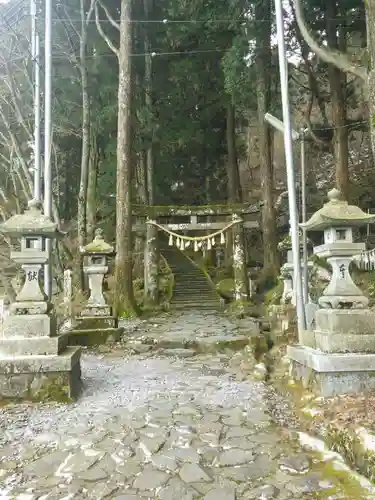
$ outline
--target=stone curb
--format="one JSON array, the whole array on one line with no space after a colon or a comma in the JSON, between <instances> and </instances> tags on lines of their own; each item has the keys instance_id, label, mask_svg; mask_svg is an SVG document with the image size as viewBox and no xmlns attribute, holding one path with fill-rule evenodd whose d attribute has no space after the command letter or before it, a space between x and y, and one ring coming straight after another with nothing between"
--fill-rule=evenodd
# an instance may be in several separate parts
<instances>
[{"instance_id":1,"label":"stone curb","mask_svg":"<svg viewBox=\"0 0 375 500\"><path fill-rule=\"evenodd\" d=\"M282 388L287 391L288 398L294 405L298 403L299 408L298 415L301 421L302 426L308 428L309 432L324 442L329 450L337 453L343 456L349 466L356 470L370 481L375 482L375 431L371 431L362 426L349 425L349 426L335 422L327 423L323 421L323 410L313 403L318 399L321 399L306 391L306 397L302 399L300 393L297 400L297 394L293 394L293 389L288 376L288 381L285 373L280 382L280 377L278 381ZM287 367L288 363L285 355L282 359L283 365ZM272 386L278 391L277 383Z\"/></svg>"},{"instance_id":2,"label":"stone curb","mask_svg":"<svg viewBox=\"0 0 375 500\"><path fill-rule=\"evenodd\" d=\"M355 469L362 475L371 481L375 483L375 432L370 431L364 427L346 426L333 423L326 425L320 422L315 422L313 414L317 414L320 411L312 406L304 408L302 412L313 418L313 425L316 433L326 444L329 449L342 455L350 466Z\"/></svg>"}]
</instances>

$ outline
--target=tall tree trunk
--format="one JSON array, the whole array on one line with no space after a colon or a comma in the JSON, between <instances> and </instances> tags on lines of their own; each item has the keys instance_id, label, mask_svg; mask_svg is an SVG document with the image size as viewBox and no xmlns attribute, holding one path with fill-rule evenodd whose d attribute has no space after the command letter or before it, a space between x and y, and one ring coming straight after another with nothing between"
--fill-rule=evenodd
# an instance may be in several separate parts
<instances>
[{"instance_id":1,"label":"tall tree trunk","mask_svg":"<svg viewBox=\"0 0 375 500\"><path fill-rule=\"evenodd\" d=\"M159 300L159 258L158 229L152 225L147 225L145 256L145 302L150 306L154 306L158 304ZM152 115L153 102L152 93L153 89L152 82L152 67L151 44L146 23L146 29L144 35L145 69L145 103L150 115ZM155 201L154 170L154 159L153 136L146 153L147 176L147 188L149 205L154 205ZM144 13L145 19L150 19L153 6L153 0L144 0Z\"/></svg>"},{"instance_id":2,"label":"tall tree trunk","mask_svg":"<svg viewBox=\"0 0 375 500\"><path fill-rule=\"evenodd\" d=\"M138 154L136 166L136 188L137 190L136 197L138 205L147 205L148 203L146 180L146 156L144 151L142 151ZM134 247L135 251L134 268L134 275L138 278L142 276L143 268L143 256L145 245L145 234L143 231L135 232L135 243ZM137 218L137 224L144 225L144 218Z\"/></svg>"},{"instance_id":3,"label":"tall tree trunk","mask_svg":"<svg viewBox=\"0 0 375 500\"><path fill-rule=\"evenodd\" d=\"M227 121L226 126L227 148L228 157L227 164L228 188L228 199L231 204L241 203L241 189L237 157L236 144L235 113L235 109L233 103L229 102L227 108ZM231 234L231 241L234 277L234 295L236 300L245 299L249 297L248 281L245 257L245 243L243 223L234 225Z\"/></svg>"},{"instance_id":4,"label":"tall tree trunk","mask_svg":"<svg viewBox=\"0 0 375 500\"><path fill-rule=\"evenodd\" d=\"M256 62L257 84L257 100L259 131L260 163L262 199L263 202L262 213L263 244L264 260L264 278L276 279L279 273L279 253L277 247L277 235L276 214L273 191L274 187L274 183L272 159L272 143L270 127L264 118L266 113L270 110L271 98L270 90L271 86L270 74L271 70L271 4L270 0L259 1L256 3L255 18L270 21L259 23L257 34L257 52Z\"/></svg>"},{"instance_id":5,"label":"tall tree trunk","mask_svg":"<svg viewBox=\"0 0 375 500\"><path fill-rule=\"evenodd\" d=\"M131 156L131 100L132 92L131 75L132 71L131 64L132 37L131 20L131 0L121 0L120 30L119 66L118 105L117 157L116 214L116 248L115 271L115 309L118 315L133 315L137 313L133 289L132 276L132 203L131 193L132 179Z\"/></svg>"},{"instance_id":6,"label":"tall tree trunk","mask_svg":"<svg viewBox=\"0 0 375 500\"><path fill-rule=\"evenodd\" d=\"M237 173L236 175L237 163L235 144L235 117L233 103L228 103L227 109L226 126L226 131L227 151L228 155L227 162L227 178L228 182L227 191L228 202L234 204L239 197L239 193L236 187ZM233 236L232 231L228 231L226 236L225 257L225 262L228 263L232 259L233 247Z\"/></svg>"},{"instance_id":7,"label":"tall tree trunk","mask_svg":"<svg viewBox=\"0 0 375 500\"><path fill-rule=\"evenodd\" d=\"M82 106L82 139L81 162L80 183L78 197L77 224L78 236L78 247L81 248L86 245L87 235L87 195L88 177L90 150L90 107L88 87L88 77L86 56L87 40L87 30L85 6L85 0L80 0L81 31L80 36L80 58L79 65L81 76ZM82 290L84 287L83 260L80 258L80 268L79 279Z\"/></svg>"},{"instance_id":8,"label":"tall tree trunk","mask_svg":"<svg viewBox=\"0 0 375 500\"><path fill-rule=\"evenodd\" d=\"M146 156L144 151L141 151L138 156L137 161L136 179L137 193L137 203L141 205L148 205L148 195L146 181Z\"/></svg>"},{"instance_id":9,"label":"tall tree trunk","mask_svg":"<svg viewBox=\"0 0 375 500\"><path fill-rule=\"evenodd\" d=\"M232 204L241 202L241 190L237 157L235 136L235 109L232 103L230 102L227 107L227 121L226 128L227 144L228 160L227 165L228 187L228 196L229 200Z\"/></svg>"},{"instance_id":10,"label":"tall tree trunk","mask_svg":"<svg viewBox=\"0 0 375 500\"><path fill-rule=\"evenodd\" d=\"M375 161L375 0L368 0L365 2L366 10L367 40L367 50L369 58L369 69L367 82L368 86L369 110L370 134L372 149L374 161Z\"/></svg>"},{"instance_id":11,"label":"tall tree trunk","mask_svg":"<svg viewBox=\"0 0 375 500\"><path fill-rule=\"evenodd\" d=\"M89 164L88 181L87 192L87 204L86 208L87 218L87 240L92 242L94 235L96 222L97 204L97 186L98 168L99 158L95 135L91 134L92 138L91 139L90 153Z\"/></svg>"},{"instance_id":12,"label":"tall tree trunk","mask_svg":"<svg viewBox=\"0 0 375 500\"><path fill-rule=\"evenodd\" d=\"M146 23L146 27L144 35L145 70L144 80L145 86L145 104L151 116L153 103L152 94L152 66L151 45ZM153 138L151 138L151 142L147 151L147 181L148 199L149 205L153 205L155 203L154 188L154 163ZM152 12L153 0L144 0L144 13L145 19L150 19L150 13Z\"/></svg>"},{"instance_id":13,"label":"tall tree trunk","mask_svg":"<svg viewBox=\"0 0 375 500\"><path fill-rule=\"evenodd\" d=\"M333 137L335 163L336 185L348 201L349 194L348 146L348 129L346 126L346 102L345 89L347 77L345 73L341 71L331 64L328 65L328 77L330 85L334 128L334 139ZM345 29L339 26L338 20L339 10L336 4L336 0L329 0L326 4L326 25L328 46L332 49L339 49L338 31Z\"/></svg>"}]
</instances>

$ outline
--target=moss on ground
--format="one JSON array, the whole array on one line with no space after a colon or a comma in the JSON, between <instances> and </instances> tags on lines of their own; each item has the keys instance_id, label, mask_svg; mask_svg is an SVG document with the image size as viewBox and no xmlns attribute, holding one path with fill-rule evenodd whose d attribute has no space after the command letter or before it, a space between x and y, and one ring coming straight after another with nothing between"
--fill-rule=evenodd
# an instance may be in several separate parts
<instances>
[{"instance_id":1,"label":"moss on ground","mask_svg":"<svg viewBox=\"0 0 375 500\"><path fill-rule=\"evenodd\" d=\"M219 294L224 298L228 300L229 300L233 299L234 291L234 279L232 278L225 278L220 281L216 284L216 288Z\"/></svg>"}]
</instances>

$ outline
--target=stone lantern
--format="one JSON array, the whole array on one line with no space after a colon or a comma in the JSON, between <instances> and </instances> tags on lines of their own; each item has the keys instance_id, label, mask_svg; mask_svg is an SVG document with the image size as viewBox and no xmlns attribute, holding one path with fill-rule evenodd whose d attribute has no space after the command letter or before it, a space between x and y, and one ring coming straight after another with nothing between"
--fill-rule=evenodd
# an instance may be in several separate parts
<instances>
[{"instance_id":1,"label":"stone lantern","mask_svg":"<svg viewBox=\"0 0 375 500\"><path fill-rule=\"evenodd\" d=\"M350 272L350 264L354 256L365 249L365 244L353 242L353 229L375 221L375 216L364 213L359 207L350 205L342 199L341 194L336 188L328 193L329 201L302 226L308 231L322 231L324 235L324 243L314 248L314 254L326 259L332 267L331 280L319 300L320 309L315 313L315 331L303 336L303 345L297 347L293 346L288 348L288 354L292 362L292 368L295 376L307 382L307 378L316 384L323 396L352 392L375 388L375 314L368 309L368 299L353 281Z\"/></svg>"},{"instance_id":2,"label":"stone lantern","mask_svg":"<svg viewBox=\"0 0 375 500\"><path fill-rule=\"evenodd\" d=\"M70 344L93 345L102 344L111 341L119 340L121 335L122 329L118 328L118 322L117 318L113 316L111 306L107 304L103 291L104 276L108 273L108 258L115 255L114 248L104 240L102 229L96 229L94 240L80 250L85 262L83 269L85 274L88 278L90 293L88 300L79 318L77 318L78 325L74 330L70 332Z\"/></svg>"},{"instance_id":3,"label":"stone lantern","mask_svg":"<svg viewBox=\"0 0 375 500\"><path fill-rule=\"evenodd\" d=\"M279 243L278 248L282 255L285 261L280 270L280 275L283 281L284 286L281 301L283 305L291 303L296 308L296 292L294 284L294 270L292 249L291 236L289 235ZM305 265L301 261L302 277L302 283L304 279L303 266ZM308 270L310 271L313 266L312 262L308 262ZM300 238L300 249L302 254L303 247L303 243ZM310 250L312 245L309 239L307 243Z\"/></svg>"},{"instance_id":4,"label":"stone lantern","mask_svg":"<svg viewBox=\"0 0 375 500\"><path fill-rule=\"evenodd\" d=\"M48 262L49 255L45 248L45 238L54 239L60 236L57 225L43 214L40 202L32 200L24 213L15 215L0 226L0 232L12 239L20 239L20 251L11 251L11 258L23 268L25 275L25 281L14 302L10 307L10 313L3 325L3 334L0 340L0 397L38 400L49 399L68 400L75 397L79 391L81 374L80 363L80 348L68 347L68 336L56 334L56 322L53 305L48 302L40 287L39 274L42 266Z\"/></svg>"}]
</instances>

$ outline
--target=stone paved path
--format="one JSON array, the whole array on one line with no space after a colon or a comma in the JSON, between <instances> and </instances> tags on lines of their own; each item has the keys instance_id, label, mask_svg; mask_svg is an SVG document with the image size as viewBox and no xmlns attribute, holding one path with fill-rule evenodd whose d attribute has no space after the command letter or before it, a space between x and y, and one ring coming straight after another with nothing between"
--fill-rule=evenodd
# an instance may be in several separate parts
<instances>
[{"instance_id":1,"label":"stone paved path","mask_svg":"<svg viewBox=\"0 0 375 500\"><path fill-rule=\"evenodd\" d=\"M335 454L325 455L303 449L290 432L277 426L268 414L266 385L247 376L246 369L251 363L242 351L235 352L227 347L241 348L241 343L221 344L222 338L244 334L237 327L217 314L186 313L178 317L166 317L155 322L142 324L128 345L87 353L83 357L84 391L78 403L67 406L58 404L10 406L0 409L0 499L102 499L107 498L127 500L145 499L178 500L203 499L207 500L294 499L344 499L355 500L375 498L372 487L345 467ZM221 353L200 353L206 337L211 351L215 334L220 337ZM185 344L199 330L200 344ZM163 339L173 337L172 333L184 342L163 343ZM175 345L178 356L171 356L171 345Z\"/></svg>"}]
</instances>

